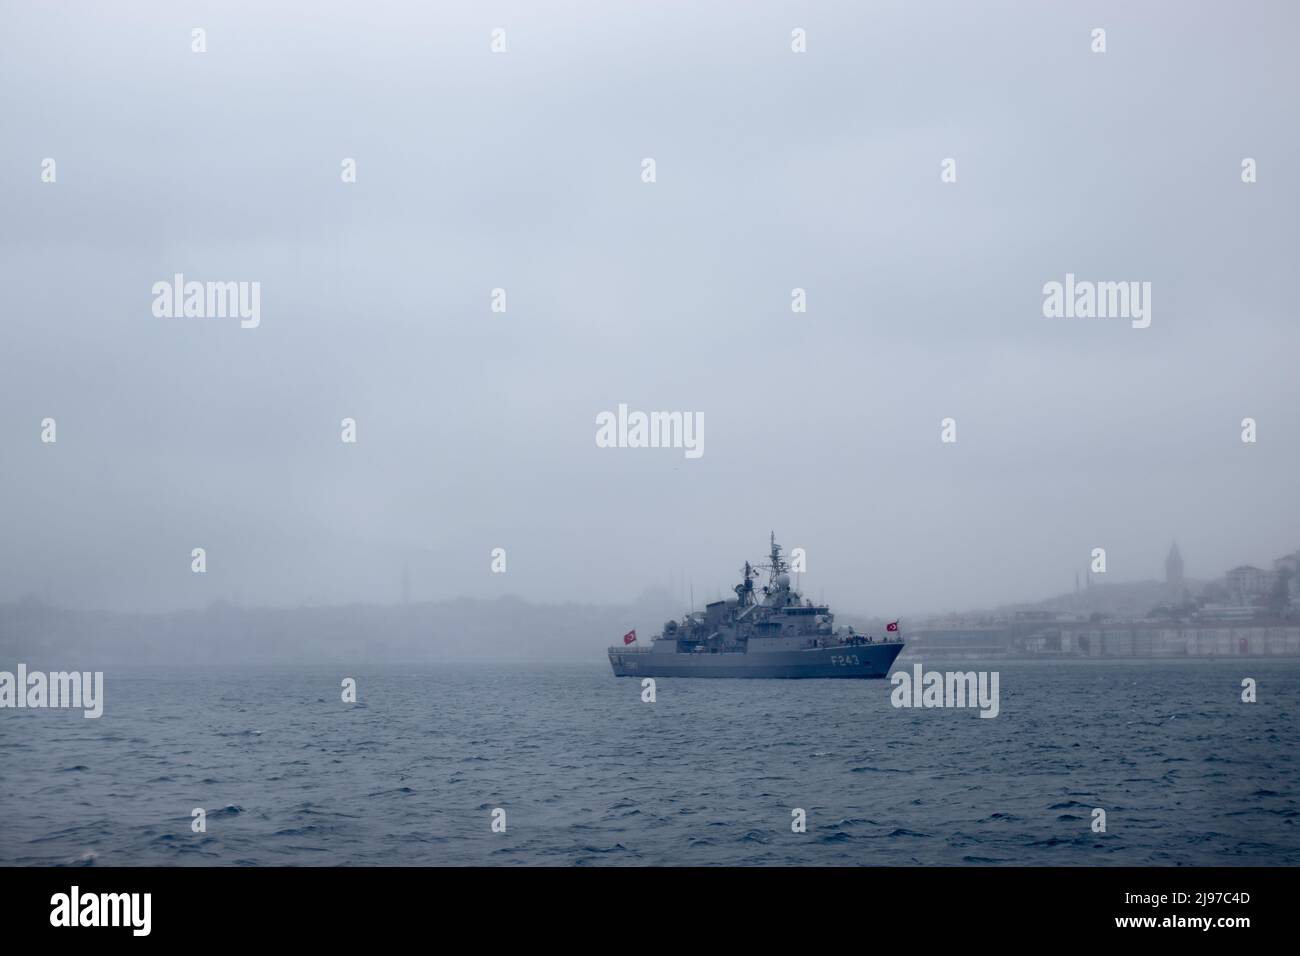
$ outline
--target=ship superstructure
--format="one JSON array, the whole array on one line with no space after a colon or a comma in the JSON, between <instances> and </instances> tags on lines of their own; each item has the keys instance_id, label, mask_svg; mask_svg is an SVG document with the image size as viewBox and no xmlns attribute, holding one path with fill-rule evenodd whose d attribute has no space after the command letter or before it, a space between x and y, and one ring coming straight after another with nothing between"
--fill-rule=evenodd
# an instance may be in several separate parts
<instances>
[{"instance_id":1,"label":"ship superstructure","mask_svg":"<svg viewBox=\"0 0 1300 956\"><path fill-rule=\"evenodd\" d=\"M679 621L668 621L649 647L610 647L609 658L615 675L643 677L884 678L904 645L895 622L882 638L856 632L853 627L836 626L829 607L804 598L791 583L790 570L772 533L767 564L744 563L741 581L734 588L736 597L709 603L703 611L689 613ZM755 584L762 571L767 571L767 583L759 588Z\"/></svg>"}]
</instances>

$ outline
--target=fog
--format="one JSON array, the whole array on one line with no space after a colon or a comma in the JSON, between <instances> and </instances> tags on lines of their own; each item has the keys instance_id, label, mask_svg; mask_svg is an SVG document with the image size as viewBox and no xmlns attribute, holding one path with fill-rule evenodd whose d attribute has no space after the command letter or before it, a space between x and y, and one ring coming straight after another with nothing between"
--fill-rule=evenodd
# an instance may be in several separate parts
<instances>
[{"instance_id":1,"label":"fog","mask_svg":"<svg viewBox=\"0 0 1300 956\"><path fill-rule=\"evenodd\" d=\"M1299 547L1300 334L1295 317L1297 10L1293 4L643 3L295 3L9 4L0 36L0 598L115 611L401 601L404 568L412 601L516 595L533 602L629 603L652 587L716 597L776 540L807 551L806 590L845 610L880 615L988 606L1068 591L1101 546L1113 581L1157 577L1174 537L1196 579ZM1070 273L1083 280L1151 282L1151 320L1044 317L1043 286ZM704 451L596 446L596 416L619 407L702 415ZM153 285L186 280L260 282L260 321L155 316ZM206 53L191 52L193 28L206 29ZM807 53L791 51L793 29L806 29ZM1258 182L1242 183L1245 157L1257 161ZM206 573L192 573L192 549L206 550ZM356 420L356 443L341 441L342 419ZM941 442L942 419L955 419L957 441ZM1244 417L1257 421L1257 442L1242 442ZM506 573L492 572L492 549L505 549ZM1106 29L1106 53L1091 51L1095 27ZM506 52L491 52L493 29L505 29ZM793 289L806 290L807 312L792 311ZM940 181L944 159L955 159L956 182Z\"/></svg>"}]
</instances>

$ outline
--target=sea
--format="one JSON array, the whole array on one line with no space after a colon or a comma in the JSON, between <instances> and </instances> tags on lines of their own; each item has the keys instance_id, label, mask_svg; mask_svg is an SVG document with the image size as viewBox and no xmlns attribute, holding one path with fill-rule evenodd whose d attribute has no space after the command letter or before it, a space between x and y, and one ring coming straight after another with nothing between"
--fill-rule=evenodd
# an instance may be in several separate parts
<instances>
[{"instance_id":1,"label":"sea","mask_svg":"<svg viewBox=\"0 0 1300 956\"><path fill-rule=\"evenodd\" d=\"M413 866L802 865L1300 865L1299 740L1300 662L1238 658L1218 661L925 663L926 669L998 670L998 716L982 719L977 708L895 708L889 681L661 679L650 702L638 680L613 678L606 665L426 665L358 672L106 672L103 717L88 720L77 710L0 710L0 864L91 866L409 865ZM342 682L354 678L357 700L345 703ZM1245 678L1255 681L1255 703L1242 702Z\"/></svg>"}]
</instances>

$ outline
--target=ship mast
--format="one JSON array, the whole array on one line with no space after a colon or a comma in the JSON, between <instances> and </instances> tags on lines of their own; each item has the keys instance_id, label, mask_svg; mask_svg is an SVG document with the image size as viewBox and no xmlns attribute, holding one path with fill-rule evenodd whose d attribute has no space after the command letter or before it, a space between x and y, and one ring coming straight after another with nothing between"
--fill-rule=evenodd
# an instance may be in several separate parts
<instances>
[{"instance_id":1,"label":"ship mast","mask_svg":"<svg viewBox=\"0 0 1300 956\"><path fill-rule=\"evenodd\" d=\"M747 560L743 568L743 582L734 588L741 607L747 607L754 603L753 592L753 579L755 575L754 569Z\"/></svg>"},{"instance_id":2,"label":"ship mast","mask_svg":"<svg viewBox=\"0 0 1300 956\"><path fill-rule=\"evenodd\" d=\"M775 536L773 530L770 535L770 563L768 567L770 578L770 582L774 585L778 575L788 570L788 567L782 558L780 545L775 542Z\"/></svg>"},{"instance_id":3,"label":"ship mast","mask_svg":"<svg viewBox=\"0 0 1300 956\"><path fill-rule=\"evenodd\" d=\"M789 569L782 557L780 544L776 544L774 530L770 536L769 564L752 565L746 560L743 570L744 579L742 584L735 587L741 606L745 607L757 601L753 593L753 580L757 575L757 570L764 569L769 572L769 583L762 590L765 595L773 594L777 589L777 578Z\"/></svg>"}]
</instances>

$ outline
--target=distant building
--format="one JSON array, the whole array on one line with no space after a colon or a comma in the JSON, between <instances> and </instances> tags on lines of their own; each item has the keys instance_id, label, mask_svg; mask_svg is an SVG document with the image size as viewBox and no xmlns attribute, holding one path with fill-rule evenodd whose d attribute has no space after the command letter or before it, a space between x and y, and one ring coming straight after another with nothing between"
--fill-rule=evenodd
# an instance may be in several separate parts
<instances>
[{"instance_id":1,"label":"distant building","mask_svg":"<svg viewBox=\"0 0 1300 956\"><path fill-rule=\"evenodd\" d=\"M1289 602L1292 607L1300 607L1300 550L1277 559L1273 563L1273 572L1276 577L1288 577L1288 594Z\"/></svg>"},{"instance_id":2,"label":"distant building","mask_svg":"<svg viewBox=\"0 0 1300 956\"><path fill-rule=\"evenodd\" d=\"M1247 606L1206 603L1198 609L1195 620L1199 622L1214 622L1249 623L1255 617L1255 609Z\"/></svg>"},{"instance_id":3,"label":"distant building","mask_svg":"<svg viewBox=\"0 0 1300 956\"><path fill-rule=\"evenodd\" d=\"M1181 596L1184 588L1184 561L1175 541L1171 546L1165 562L1165 577L1167 588L1177 596Z\"/></svg>"},{"instance_id":4,"label":"distant building","mask_svg":"<svg viewBox=\"0 0 1300 956\"><path fill-rule=\"evenodd\" d=\"M1230 570L1225 576L1226 589L1231 602L1237 605L1250 605L1266 595L1272 587L1274 578L1273 572L1247 565L1243 565Z\"/></svg>"}]
</instances>

